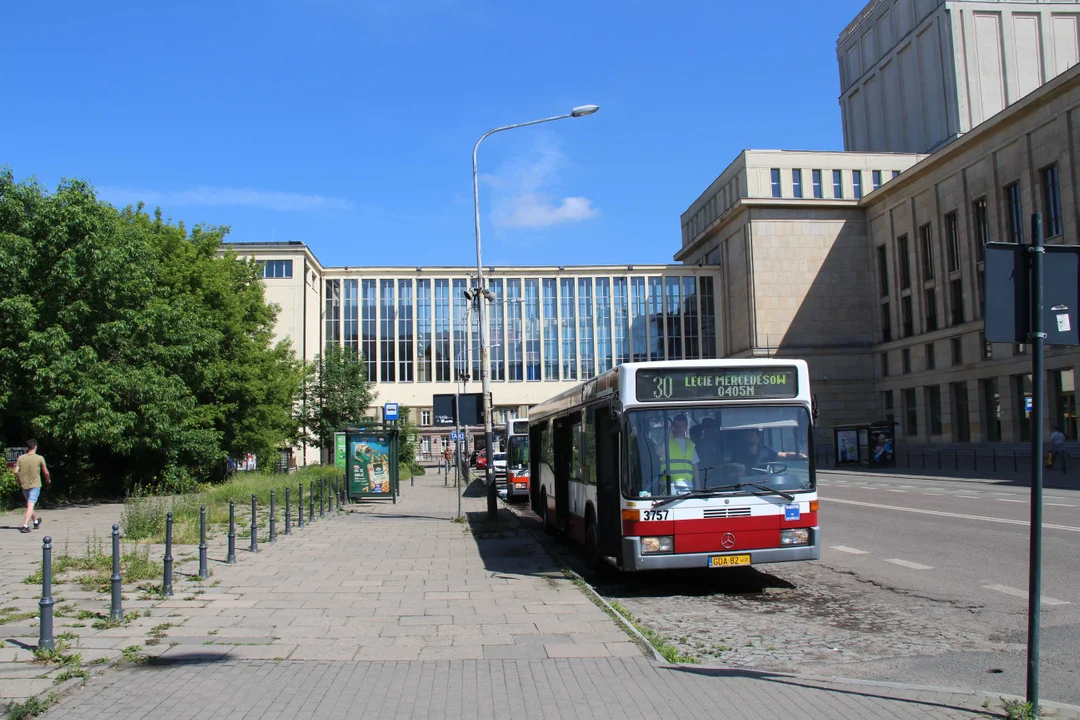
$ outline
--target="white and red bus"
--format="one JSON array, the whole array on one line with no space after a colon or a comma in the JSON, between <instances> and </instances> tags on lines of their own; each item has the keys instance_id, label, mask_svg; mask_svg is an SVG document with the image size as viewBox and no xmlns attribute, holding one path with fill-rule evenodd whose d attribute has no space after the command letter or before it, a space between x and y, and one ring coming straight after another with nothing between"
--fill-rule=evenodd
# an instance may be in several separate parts
<instances>
[{"instance_id":1,"label":"white and red bus","mask_svg":"<svg viewBox=\"0 0 1080 720\"><path fill-rule=\"evenodd\" d=\"M533 507L549 533L562 531L584 544L594 567L612 566L625 571L685 568L717 568L820 558L817 494L812 444L813 406L806 362L801 360L750 359L644 362L623 364L529 410Z\"/></svg>"},{"instance_id":2,"label":"white and red bus","mask_svg":"<svg viewBox=\"0 0 1080 720\"><path fill-rule=\"evenodd\" d=\"M510 419L507 426L506 459L506 498L508 502L523 501L530 497L529 423L527 419Z\"/></svg>"}]
</instances>

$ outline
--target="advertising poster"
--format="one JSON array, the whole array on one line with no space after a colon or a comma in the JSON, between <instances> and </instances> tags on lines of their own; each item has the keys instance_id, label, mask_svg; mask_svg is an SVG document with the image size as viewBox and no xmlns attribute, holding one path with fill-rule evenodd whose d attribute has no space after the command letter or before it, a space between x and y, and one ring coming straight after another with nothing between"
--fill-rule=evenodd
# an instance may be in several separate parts
<instances>
[{"instance_id":1,"label":"advertising poster","mask_svg":"<svg viewBox=\"0 0 1080 720\"><path fill-rule=\"evenodd\" d=\"M840 430L836 431L837 445L837 463L858 463L859 459L858 446L858 431L854 429L849 430Z\"/></svg>"},{"instance_id":2,"label":"advertising poster","mask_svg":"<svg viewBox=\"0 0 1080 720\"><path fill-rule=\"evenodd\" d=\"M389 438L362 437L350 439L349 453L352 459L352 469L353 475L350 479L351 492L363 494L391 494L391 481L389 449Z\"/></svg>"},{"instance_id":3,"label":"advertising poster","mask_svg":"<svg viewBox=\"0 0 1080 720\"><path fill-rule=\"evenodd\" d=\"M335 433L335 466L345 471L347 461L346 436L344 432Z\"/></svg>"},{"instance_id":4,"label":"advertising poster","mask_svg":"<svg viewBox=\"0 0 1080 720\"><path fill-rule=\"evenodd\" d=\"M883 425L871 427L870 432L871 439L870 454L870 464L878 466L892 465L895 461L893 437L893 427Z\"/></svg>"}]
</instances>

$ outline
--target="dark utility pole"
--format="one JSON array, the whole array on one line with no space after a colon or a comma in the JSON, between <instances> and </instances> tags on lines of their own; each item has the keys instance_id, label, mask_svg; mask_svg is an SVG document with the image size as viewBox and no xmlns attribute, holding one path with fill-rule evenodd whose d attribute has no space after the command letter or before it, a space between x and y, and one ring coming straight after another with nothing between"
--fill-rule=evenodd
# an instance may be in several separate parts
<instances>
[{"instance_id":1,"label":"dark utility pole","mask_svg":"<svg viewBox=\"0 0 1080 720\"><path fill-rule=\"evenodd\" d=\"M1030 540L1028 616L1028 641L1026 700L1031 704L1033 716L1038 717L1041 603L1042 517L1043 463L1044 345L1046 337L1043 326L1043 263L1044 257L1042 216L1036 213L1032 218L1032 241L1029 251L1031 255L1031 331L1032 359L1032 475L1030 509Z\"/></svg>"}]
</instances>

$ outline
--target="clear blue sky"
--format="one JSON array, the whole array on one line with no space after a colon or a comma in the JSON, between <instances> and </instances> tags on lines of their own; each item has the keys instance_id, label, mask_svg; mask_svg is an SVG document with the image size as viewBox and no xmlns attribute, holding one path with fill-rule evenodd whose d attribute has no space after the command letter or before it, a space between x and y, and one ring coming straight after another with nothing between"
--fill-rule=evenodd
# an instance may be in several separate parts
<instances>
[{"instance_id":1,"label":"clear blue sky","mask_svg":"<svg viewBox=\"0 0 1080 720\"><path fill-rule=\"evenodd\" d=\"M480 147L481 201L485 264L668 263L679 245L679 215L743 148L841 149L835 45L837 35L865 4L864 0L741 2L733 0L495 2L491 0L239 0L87 3L63 1L8 3L4 15L7 68L0 131L4 152L0 159L20 178L34 176L52 189L63 176L89 179L105 200L121 206L141 199L184 222L229 225L233 241L302 240L328 265L474 264L470 153L475 139L491 127L559 114L578 104L600 104L597 115L498 134Z\"/></svg>"}]
</instances>

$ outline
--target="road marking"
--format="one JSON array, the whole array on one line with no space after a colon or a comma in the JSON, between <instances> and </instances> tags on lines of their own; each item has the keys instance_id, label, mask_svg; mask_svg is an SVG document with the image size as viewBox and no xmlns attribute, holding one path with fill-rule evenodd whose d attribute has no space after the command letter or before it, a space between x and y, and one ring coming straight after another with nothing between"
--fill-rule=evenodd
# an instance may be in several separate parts
<instances>
[{"instance_id":1,"label":"road marking","mask_svg":"<svg viewBox=\"0 0 1080 720\"><path fill-rule=\"evenodd\" d=\"M859 555L864 554L868 554L868 552L845 546L830 546L835 550L846 553Z\"/></svg>"},{"instance_id":2,"label":"road marking","mask_svg":"<svg viewBox=\"0 0 1080 720\"><path fill-rule=\"evenodd\" d=\"M984 585L984 589L989 589L1019 598L1027 599L1028 595L1027 591L1003 585ZM1047 605L1066 605L1071 603L1068 601L1060 600L1045 596L1041 596L1041 603Z\"/></svg>"},{"instance_id":3,"label":"road marking","mask_svg":"<svg viewBox=\"0 0 1080 720\"><path fill-rule=\"evenodd\" d=\"M979 497L974 495L964 495L958 494L954 497L969 499L979 499Z\"/></svg>"},{"instance_id":4,"label":"road marking","mask_svg":"<svg viewBox=\"0 0 1080 720\"><path fill-rule=\"evenodd\" d=\"M928 496L943 496L944 494L945 493L933 492L923 492L920 494Z\"/></svg>"},{"instance_id":5,"label":"road marking","mask_svg":"<svg viewBox=\"0 0 1080 720\"><path fill-rule=\"evenodd\" d=\"M911 569L918 570L930 570L934 567L900 559L886 559L885 562L894 564Z\"/></svg>"},{"instance_id":6,"label":"road marking","mask_svg":"<svg viewBox=\"0 0 1080 720\"><path fill-rule=\"evenodd\" d=\"M900 493L906 493L907 491L908 490L898 489L887 489L885 490L889 492Z\"/></svg>"},{"instance_id":7,"label":"road marking","mask_svg":"<svg viewBox=\"0 0 1080 720\"><path fill-rule=\"evenodd\" d=\"M996 498L997 501L1015 503L1028 503L1028 500L1022 500L1002 498Z\"/></svg>"},{"instance_id":8,"label":"road marking","mask_svg":"<svg viewBox=\"0 0 1080 720\"><path fill-rule=\"evenodd\" d=\"M834 498L829 498L826 502L830 504L834 503L854 505L901 512L906 512L980 521L1005 524L1028 526L1029 522L1025 520L1017 520L1005 518L980 516L917 508L887 505ZM1076 532L1080 532L1080 527L1043 523L1043 529L1049 529Z\"/></svg>"},{"instance_id":9,"label":"road marking","mask_svg":"<svg viewBox=\"0 0 1080 720\"><path fill-rule=\"evenodd\" d=\"M1059 503L1043 503L1048 506L1059 507L1064 507L1073 508L1077 507L1076 505Z\"/></svg>"}]
</instances>

